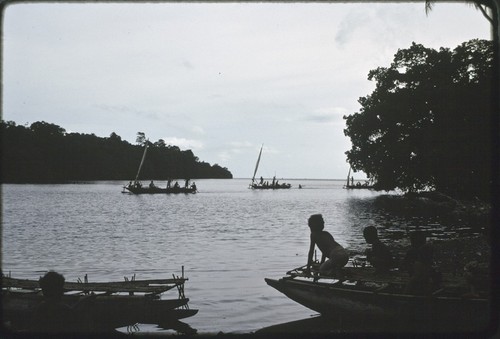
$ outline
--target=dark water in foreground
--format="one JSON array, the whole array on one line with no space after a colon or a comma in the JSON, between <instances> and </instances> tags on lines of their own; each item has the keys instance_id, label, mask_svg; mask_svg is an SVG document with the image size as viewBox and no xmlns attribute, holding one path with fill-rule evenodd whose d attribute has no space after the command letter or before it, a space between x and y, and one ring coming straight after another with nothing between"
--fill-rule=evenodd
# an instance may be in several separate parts
<instances>
[{"instance_id":1,"label":"dark water in foreground","mask_svg":"<svg viewBox=\"0 0 500 339\"><path fill-rule=\"evenodd\" d=\"M378 226L383 240L406 246L405 231L417 226L436 231L436 236L445 232L437 220L409 217L397 217L377 207L375 200L381 193L364 190L342 190L343 181L327 180L285 180L293 185L290 190L263 191L248 190L248 179L228 180L196 180L199 193L194 195L133 195L121 193L123 182L100 182L54 185L2 185L2 270L18 278L36 279L50 268L65 275L67 281L75 281L88 273L89 281L122 280L135 274L137 279L170 278L173 274L180 275L182 265L189 280L185 287L186 296L190 298L190 308L199 310L198 314L183 321L201 333L235 332L240 333L252 332L264 327L311 317L317 314L290 300L265 284L264 277L279 278L288 270L306 264L309 241L308 216L315 213L322 213L326 222L326 229L354 255L362 253L366 247L361 230L368 225ZM157 328L150 325L140 325L141 332L156 332ZM169 291L164 297L177 297ZM299 182L304 189L298 189Z\"/></svg>"}]
</instances>

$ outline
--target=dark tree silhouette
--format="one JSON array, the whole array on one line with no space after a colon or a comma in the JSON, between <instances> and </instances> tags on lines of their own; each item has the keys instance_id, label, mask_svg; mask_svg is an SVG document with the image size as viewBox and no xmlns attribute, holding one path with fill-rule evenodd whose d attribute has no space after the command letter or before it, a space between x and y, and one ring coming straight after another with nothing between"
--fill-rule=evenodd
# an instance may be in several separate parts
<instances>
[{"instance_id":1,"label":"dark tree silhouette","mask_svg":"<svg viewBox=\"0 0 500 339\"><path fill-rule=\"evenodd\" d=\"M376 180L378 189L389 190L398 188L408 192L431 188L454 196L487 198L492 181L491 172L491 140L490 124L492 120L493 88L493 49L491 41L471 40L460 45L452 51L442 47L438 51L413 43L410 48L397 51L390 67L381 67L369 72L368 79L377 81L374 93L359 99L361 106L360 112L345 117L347 128L343 131L351 138L352 148L346 152L348 160L354 170L361 170Z\"/></svg>"},{"instance_id":2,"label":"dark tree silhouette","mask_svg":"<svg viewBox=\"0 0 500 339\"><path fill-rule=\"evenodd\" d=\"M68 133L62 128L56 125L44 122L35 122L29 127L19 126L13 121L1 121L0 125L2 136L1 178L3 183L12 182L58 182L88 180L134 180L144 149L143 145L147 142L150 147L139 179L146 180L165 180L169 178L232 178L232 174L226 168L201 162L190 150L182 151L176 146L166 146L162 140L153 144L146 140L144 133L138 132L137 145L132 145L113 132L109 138L101 138L91 134Z\"/></svg>"}]
</instances>

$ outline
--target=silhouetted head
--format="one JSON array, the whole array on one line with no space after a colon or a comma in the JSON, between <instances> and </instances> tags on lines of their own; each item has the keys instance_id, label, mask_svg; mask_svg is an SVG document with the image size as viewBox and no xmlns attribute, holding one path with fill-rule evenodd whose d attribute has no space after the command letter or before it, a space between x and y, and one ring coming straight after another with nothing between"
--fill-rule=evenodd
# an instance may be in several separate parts
<instances>
[{"instance_id":1,"label":"silhouetted head","mask_svg":"<svg viewBox=\"0 0 500 339\"><path fill-rule=\"evenodd\" d=\"M377 240L378 240L378 233L376 227L372 226L369 226L364 228L363 233L365 239L367 243L371 244Z\"/></svg>"},{"instance_id":2,"label":"silhouetted head","mask_svg":"<svg viewBox=\"0 0 500 339\"><path fill-rule=\"evenodd\" d=\"M42 290L44 297L52 299L58 299L62 297L63 293L63 288L65 280L64 276L54 271L50 271L43 276L43 277L39 279L39 284Z\"/></svg>"},{"instance_id":3,"label":"silhouetted head","mask_svg":"<svg viewBox=\"0 0 500 339\"><path fill-rule=\"evenodd\" d=\"M409 236L410 238L411 246L414 247L418 247L423 246L426 242L426 236L424 232L418 231L413 231L415 232L411 232Z\"/></svg>"},{"instance_id":4,"label":"silhouetted head","mask_svg":"<svg viewBox=\"0 0 500 339\"><path fill-rule=\"evenodd\" d=\"M313 214L315 215L311 215L308 220L308 224L312 232L316 232L321 231L324 229L324 222L323 218L321 214Z\"/></svg>"}]
</instances>

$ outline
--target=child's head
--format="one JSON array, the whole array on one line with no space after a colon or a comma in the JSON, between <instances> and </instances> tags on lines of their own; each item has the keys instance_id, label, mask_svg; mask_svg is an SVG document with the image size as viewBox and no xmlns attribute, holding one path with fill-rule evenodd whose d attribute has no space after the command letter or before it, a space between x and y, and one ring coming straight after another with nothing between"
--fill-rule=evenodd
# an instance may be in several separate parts
<instances>
[{"instance_id":1,"label":"child's head","mask_svg":"<svg viewBox=\"0 0 500 339\"><path fill-rule=\"evenodd\" d=\"M52 271L47 272L39 281L40 286L42 290L44 297L51 299L58 299L62 297L64 291L63 287L65 282L65 278L59 273Z\"/></svg>"},{"instance_id":2,"label":"child's head","mask_svg":"<svg viewBox=\"0 0 500 339\"><path fill-rule=\"evenodd\" d=\"M371 244L378 240L378 235L376 227L372 226L367 226L369 227L364 228L363 233L365 239L367 243Z\"/></svg>"},{"instance_id":3,"label":"child's head","mask_svg":"<svg viewBox=\"0 0 500 339\"><path fill-rule=\"evenodd\" d=\"M324 228L324 222L323 218L321 214L313 214L315 215L311 215L308 220L308 224L311 230L311 232L315 232L322 231Z\"/></svg>"}]
</instances>

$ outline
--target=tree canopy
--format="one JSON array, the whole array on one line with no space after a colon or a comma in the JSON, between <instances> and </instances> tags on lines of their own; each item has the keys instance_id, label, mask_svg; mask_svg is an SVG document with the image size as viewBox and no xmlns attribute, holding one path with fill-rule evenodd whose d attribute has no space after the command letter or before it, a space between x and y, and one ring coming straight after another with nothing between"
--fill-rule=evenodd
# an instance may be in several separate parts
<instances>
[{"instance_id":1,"label":"tree canopy","mask_svg":"<svg viewBox=\"0 0 500 339\"><path fill-rule=\"evenodd\" d=\"M64 128L47 122L35 122L28 127L17 125L12 121L1 121L0 125L2 136L2 182L39 182L101 180L134 180L144 151L144 143L148 143L149 148L139 179L144 180L161 180L181 178L195 179L200 178L232 178L230 171L216 164L211 165L198 159L191 150L182 151L176 146L168 145L162 140L152 143L147 140L143 132L138 132L137 144L133 145L123 140L114 132L107 138L98 137L93 134L67 133Z\"/></svg>"},{"instance_id":2,"label":"tree canopy","mask_svg":"<svg viewBox=\"0 0 500 339\"><path fill-rule=\"evenodd\" d=\"M352 148L346 152L348 162L355 171L363 171L371 178L375 179L377 188L383 190L400 189L407 192L430 189L456 196L488 199L491 182L492 153L492 131L490 127L493 117L493 47L490 41L474 39L461 44L453 50L442 48L436 50L414 43L409 48L398 50L390 67L380 67L369 72L368 79L376 81L376 88L371 94L359 99L360 111L345 117L346 123L345 135L351 138Z\"/></svg>"}]
</instances>

